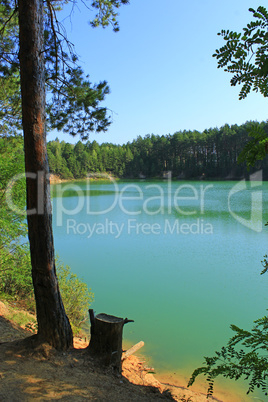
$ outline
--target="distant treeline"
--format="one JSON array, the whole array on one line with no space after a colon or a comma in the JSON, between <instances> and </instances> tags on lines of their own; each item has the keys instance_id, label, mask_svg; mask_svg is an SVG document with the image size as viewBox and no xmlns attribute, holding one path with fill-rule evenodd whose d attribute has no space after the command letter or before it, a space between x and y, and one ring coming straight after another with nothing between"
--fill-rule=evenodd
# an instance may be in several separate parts
<instances>
[{"instance_id":1,"label":"distant treeline","mask_svg":"<svg viewBox=\"0 0 268 402\"><path fill-rule=\"evenodd\" d=\"M83 143L79 141L74 145L56 140L48 142L48 157L51 172L67 179L86 177L89 173L108 172L117 177L123 178L156 177L163 177L168 171L172 171L172 177L181 179L202 178L237 179L250 175L244 164L237 164L238 156L249 139L252 122L248 122L242 125L225 125L220 128L208 129L201 133L197 131L181 131L171 135L146 135L143 139L140 135L135 141L122 145L116 145L109 143L99 145L96 141ZM258 164L257 169L263 169L264 179L268 180L268 158ZM259 123L268 134L268 123Z\"/></svg>"}]
</instances>

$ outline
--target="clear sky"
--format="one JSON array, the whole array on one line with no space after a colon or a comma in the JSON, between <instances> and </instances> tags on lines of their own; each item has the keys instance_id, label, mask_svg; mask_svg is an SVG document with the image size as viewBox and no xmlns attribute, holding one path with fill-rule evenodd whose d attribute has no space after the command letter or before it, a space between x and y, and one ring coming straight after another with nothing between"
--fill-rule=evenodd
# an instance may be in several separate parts
<instances>
[{"instance_id":1,"label":"clear sky","mask_svg":"<svg viewBox=\"0 0 268 402\"><path fill-rule=\"evenodd\" d=\"M252 18L252 14L247 10L251 7L256 8L263 4L256 0L226 0L222 1L208 0L130 0L130 4L119 9L120 32L114 33L111 28L101 28L93 29L88 23L94 16L94 12L87 9L79 0L71 18L67 18L70 11L67 6L58 17L63 20L69 38L74 44L85 73L90 75L90 81L94 83L107 79L111 92L102 104L113 111L113 122L107 133L91 134L89 140L122 144L147 134L164 135L183 130L197 130L202 132L206 128L219 127L225 124L241 124L249 120L266 121L268 117L267 112L268 100L258 93L251 93L246 100L238 100L239 88L229 86L231 75L217 68L217 61L212 56L215 50L223 45L223 39L216 34L222 29L230 29L240 31ZM54 132L48 135L48 141L58 136L62 140L75 143L80 139Z\"/></svg>"}]
</instances>

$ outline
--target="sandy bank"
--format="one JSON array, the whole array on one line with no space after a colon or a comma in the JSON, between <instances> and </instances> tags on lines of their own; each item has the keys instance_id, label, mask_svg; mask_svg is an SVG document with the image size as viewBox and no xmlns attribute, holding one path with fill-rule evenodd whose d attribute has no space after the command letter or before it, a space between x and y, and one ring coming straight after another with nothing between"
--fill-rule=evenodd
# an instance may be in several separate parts
<instances>
[{"instance_id":1,"label":"sandy bank","mask_svg":"<svg viewBox=\"0 0 268 402\"><path fill-rule=\"evenodd\" d=\"M50 179L50 184L58 184L62 183L80 181L87 180L98 181L102 180L105 181L118 180L117 178L112 176L112 175L105 173L91 173L93 174L89 174L88 177L76 179L63 179L58 175L52 174L51 173L49 177Z\"/></svg>"},{"instance_id":2,"label":"sandy bank","mask_svg":"<svg viewBox=\"0 0 268 402\"><path fill-rule=\"evenodd\" d=\"M164 373L160 375L154 375L150 373L151 368L147 366L145 357L132 355L123 361L122 376L114 376L109 370L101 371L96 368L94 362L89 359L84 349L88 346L88 338L74 338L74 349L64 353L57 352L47 345L41 348L37 354L29 353L29 350L22 350L21 347L15 345L13 341L27 337L32 334L26 329L28 325L20 326L14 323L10 318L16 311L0 301L0 379L1 383L0 400L10 401L19 400L51 400L61 399L73 401L87 400L110 401L154 401L166 399L178 401L206 402L206 387L198 385L189 390L186 385L188 379L173 373ZM210 398L211 401L233 402L241 402L249 399L241 399L237 393L229 392L225 389L217 391L214 398ZM30 317L28 312L17 310L24 314Z\"/></svg>"}]
</instances>

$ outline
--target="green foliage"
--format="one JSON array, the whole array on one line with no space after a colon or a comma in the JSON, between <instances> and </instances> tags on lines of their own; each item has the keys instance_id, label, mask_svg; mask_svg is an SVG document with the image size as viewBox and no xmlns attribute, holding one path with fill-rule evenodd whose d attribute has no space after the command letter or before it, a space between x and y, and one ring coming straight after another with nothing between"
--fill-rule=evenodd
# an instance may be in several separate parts
<instances>
[{"instance_id":1,"label":"green foliage","mask_svg":"<svg viewBox=\"0 0 268 402\"><path fill-rule=\"evenodd\" d=\"M28 247L18 249L11 261L9 258L1 267L0 274L0 291L9 295L16 299L24 299L27 303L33 307L32 300L33 302L33 288L31 274L31 264L29 251Z\"/></svg>"},{"instance_id":2,"label":"green foliage","mask_svg":"<svg viewBox=\"0 0 268 402\"><path fill-rule=\"evenodd\" d=\"M243 28L243 32L239 33L227 30L222 30L218 35L222 36L226 42L224 46L217 50L213 56L217 58L218 62L218 68L224 68L224 70L232 74L231 85L234 86L243 84L239 95L239 99L244 99L249 94L251 90L256 91L260 91L266 98L268 95L268 36L267 30L268 26L268 13L265 7L260 6L257 10L249 9L253 14L254 20L247 24L246 28Z\"/></svg>"},{"instance_id":3,"label":"green foliage","mask_svg":"<svg viewBox=\"0 0 268 402\"><path fill-rule=\"evenodd\" d=\"M29 250L28 245L25 240L27 233L27 227L25 221L25 215L22 215L9 208L10 199L19 210L24 210L26 201L25 186L25 181L24 176L11 185L13 177L24 172L24 164L23 141L22 137L18 136L14 137L11 136L6 138L0 138L0 234L0 291L16 297L25 297L29 298L33 297L31 274ZM10 195L8 203L7 198L8 193Z\"/></svg>"},{"instance_id":4,"label":"green foliage","mask_svg":"<svg viewBox=\"0 0 268 402\"><path fill-rule=\"evenodd\" d=\"M73 331L75 335L81 331L83 324L88 317L88 309L94 298L94 294L88 288L86 284L78 278L75 274L71 272L71 268L58 261L57 264L57 275L59 283L59 287L66 312L72 326ZM13 260L13 264L9 264L9 266L0 270L0 292L10 296L16 300L23 300L26 305L31 309L34 310L34 297L31 273L31 266L29 248L24 248L17 260Z\"/></svg>"},{"instance_id":5,"label":"green foliage","mask_svg":"<svg viewBox=\"0 0 268 402\"><path fill-rule=\"evenodd\" d=\"M267 130L265 125L256 123L252 123L251 127L249 129L249 137L251 137L244 147L238 158L238 163L246 162L248 167L253 167L256 163L256 161L261 161L265 158L268 151L268 135Z\"/></svg>"},{"instance_id":6,"label":"green foliage","mask_svg":"<svg viewBox=\"0 0 268 402\"><path fill-rule=\"evenodd\" d=\"M117 20L118 14L117 10L120 6L124 4L128 4L130 2L127 0L95 0L97 1L92 1L92 7L96 8L98 11L98 13L93 21L91 21L91 25L94 27L102 26L104 28L108 26L110 23L113 27L114 32L119 31L119 25Z\"/></svg>"},{"instance_id":7,"label":"green foliage","mask_svg":"<svg viewBox=\"0 0 268 402\"><path fill-rule=\"evenodd\" d=\"M14 12L15 4L11 1L1 1L0 6L0 54L2 57L2 63L0 63L0 135L14 134L16 131L21 129L21 113L20 90L20 82L18 66L18 58L13 58L12 54L16 52L17 46L18 30L18 19L16 13Z\"/></svg>"},{"instance_id":8,"label":"green foliage","mask_svg":"<svg viewBox=\"0 0 268 402\"><path fill-rule=\"evenodd\" d=\"M59 283L59 286L65 309L68 317L72 326L73 332L75 335L78 334L88 317L88 310L90 305L94 299L94 294L88 289L87 285L78 278L77 275L71 272L71 268L68 265L64 266L61 262L57 261L57 275Z\"/></svg>"},{"instance_id":9,"label":"green foliage","mask_svg":"<svg viewBox=\"0 0 268 402\"><path fill-rule=\"evenodd\" d=\"M85 77L82 69L77 64L78 58L72 45L65 36L65 32L62 27L57 18L57 14L52 8L48 7L45 14L45 55L47 92L49 95L47 98L47 126L49 130L56 129L74 135L80 135L82 139L86 139L91 131L106 131L111 122L109 116L107 116L107 109L99 106L109 92L109 88L106 81L93 85L89 80L88 76ZM59 33L55 37L55 29Z\"/></svg>"},{"instance_id":10,"label":"green foliage","mask_svg":"<svg viewBox=\"0 0 268 402\"><path fill-rule=\"evenodd\" d=\"M11 137L7 138L0 138L0 229L0 275L7 270L10 266L14 267L19 263L23 269L25 262L23 257L27 246L21 241L27 235L27 227L25 223L25 216L20 214L8 207L7 200L7 195L10 195L9 198L19 209L23 210L26 202L25 193L25 178L18 180L11 186L11 179L19 173L23 174L24 168L23 142L21 137ZM8 289L14 286L14 280L9 276L1 285ZM24 285L28 288L28 282ZM20 281L23 282L23 277Z\"/></svg>"},{"instance_id":11,"label":"green foliage","mask_svg":"<svg viewBox=\"0 0 268 402\"><path fill-rule=\"evenodd\" d=\"M95 131L97 132L106 131L111 122L109 117L107 117L107 110L103 107L99 107L99 103L105 99L105 95L109 93L109 87L105 81L93 86L83 75L83 71L79 68L70 67L64 74L64 85L61 85L60 96L57 84L54 80L50 79L49 84L49 90L52 95L52 100L47 104L48 122L48 129L56 129L68 133L73 136L80 135L83 140L88 138L90 132Z\"/></svg>"},{"instance_id":12,"label":"green foliage","mask_svg":"<svg viewBox=\"0 0 268 402\"><path fill-rule=\"evenodd\" d=\"M208 382L207 396L212 396L214 389L214 379L221 375L227 378L237 380L242 378L248 381L249 385L247 394L252 392L257 388L261 389L266 396L268 389L268 358L267 354L268 344L268 317L266 316L253 322L256 323L251 331L246 331L232 324L231 329L236 333L229 341L226 347L222 347L220 351L216 352L214 357L205 357L205 366L196 369L193 373L189 381L188 386L192 385L198 375L203 374L206 378ZM237 350L236 347L239 343L244 349Z\"/></svg>"}]
</instances>

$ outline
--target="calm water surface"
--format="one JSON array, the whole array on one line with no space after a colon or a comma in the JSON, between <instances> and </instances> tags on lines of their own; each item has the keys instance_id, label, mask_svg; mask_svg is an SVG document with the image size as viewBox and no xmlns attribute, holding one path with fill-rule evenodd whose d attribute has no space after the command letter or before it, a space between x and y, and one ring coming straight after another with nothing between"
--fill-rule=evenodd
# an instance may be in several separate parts
<instances>
[{"instance_id":1,"label":"calm water surface","mask_svg":"<svg viewBox=\"0 0 268 402\"><path fill-rule=\"evenodd\" d=\"M124 338L133 343L145 341L145 353L151 357L150 361L158 371L171 370L189 373L203 362L203 356L208 356L224 344L232 332L228 327L231 323L250 329L253 321L265 314L268 303L267 278L260 276L261 261L267 252L267 229L264 225L268 220L268 183L254 182L180 182L158 181L121 182L113 183L84 181L53 186L53 222L56 251L64 262L85 281L95 294L94 309L97 313L103 312L135 320L124 328Z\"/></svg>"}]
</instances>

